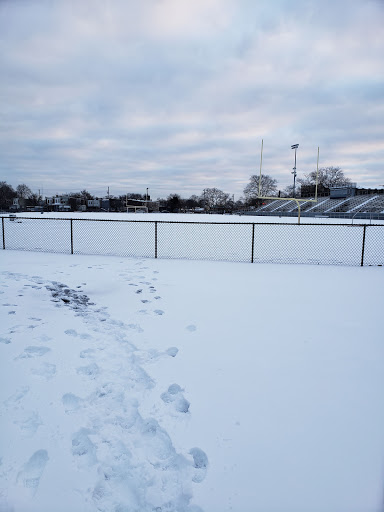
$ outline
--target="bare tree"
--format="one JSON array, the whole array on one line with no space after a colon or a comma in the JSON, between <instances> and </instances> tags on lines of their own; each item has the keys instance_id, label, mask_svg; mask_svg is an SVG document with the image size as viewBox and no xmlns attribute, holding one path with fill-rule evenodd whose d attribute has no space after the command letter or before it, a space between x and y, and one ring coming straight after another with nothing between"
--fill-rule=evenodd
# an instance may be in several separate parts
<instances>
[{"instance_id":1,"label":"bare tree","mask_svg":"<svg viewBox=\"0 0 384 512\"><path fill-rule=\"evenodd\" d=\"M183 206L183 200L180 196L179 194L175 193L174 194L170 194L167 198L165 202L165 204L167 208L170 212L178 212Z\"/></svg>"},{"instance_id":2,"label":"bare tree","mask_svg":"<svg viewBox=\"0 0 384 512\"><path fill-rule=\"evenodd\" d=\"M118 196L123 200L127 199L144 200L142 201L146 200L146 194L134 193L128 193L128 194Z\"/></svg>"},{"instance_id":3,"label":"bare tree","mask_svg":"<svg viewBox=\"0 0 384 512\"><path fill-rule=\"evenodd\" d=\"M28 186L24 184L19 184L16 189L17 197L21 198L22 199L26 199L32 196L33 194L31 190Z\"/></svg>"},{"instance_id":4,"label":"bare tree","mask_svg":"<svg viewBox=\"0 0 384 512\"><path fill-rule=\"evenodd\" d=\"M13 198L17 195L13 187L4 181L0 181L0 208L3 209L7 208L12 204Z\"/></svg>"},{"instance_id":5,"label":"bare tree","mask_svg":"<svg viewBox=\"0 0 384 512\"><path fill-rule=\"evenodd\" d=\"M202 205L202 201L200 196L199 198L197 195L191 195L186 201L185 203L187 208L194 208L199 207Z\"/></svg>"},{"instance_id":6,"label":"bare tree","mask_svg":"<svg viewBox=\"0 0 384 512\"><path fill-rule=\"evenodd\" d=\"M210 209L214 209L220 207L225 208L228 203L230 202L231 196L219 189L215 188L207 188L203 190L201 198L204 202L204 207Z\"/></svg>"},{"instance_id":7,"label":"bare tree","mask_svg":"<svg viewBox=\"0 0 384 512\"><path fill-rule=\"evenodd\" d=\"M318 185L328 188L338 186L343 186L351 183L351 180L345 176L344 171L339 167L334 167L330 167L320 168L318 174ZM305 179L298 179L298 181L301 185L308 186L316 184L316 171L313 171L308 174L305 174Z\"/></svg>"},{"instance_id":8,"label":"bare tree","mask_svg":"<svg viewBox=\"0 0 384 512\"><path fill-rule=\"evenodd\" d=\"M84 201L94 199L94 196L91 194L85 189L80 192L80 196Z\"/></svg>"},{"instance_id":9,"label":"bare tree","mask_svg":"<svg viewBox=\"0 0 384 512\"><path fill-rule=\"evenodd\" d=\"M277 193L277 180L268 175L261 174L261 181L259 176L255 175L251 175L249 184L245 187L244 192L245 198L248 203L255 199L259 196L275 196ZM260 187L260 193L258 192Z\"/></svg>"},{"instance_id":10,"label":"bare tree","mask_svg":"<svg viewBox=\"0 0 384 512\"><path fill-rule=\"evenodd\" d=\"M39 206L43 204L43 199L41 195L39 194L34 193L30 195L27 200L27 206L33 206L31 207L38 206Z\"/></svg>"},{"instance_id":11,"label":"bare tree","mask_svg":"<svg viewBox=\"0 0 384 512\"><path fill-rule=\"evenodd\" d=\"M293 185L290 185L286 187L285 188L281 193L281 197L292 198L295 191L295 198L300 198L301 196L301 188L300 184L295 186L295 190L294 189Z\"/></svg>"}]
</instances>

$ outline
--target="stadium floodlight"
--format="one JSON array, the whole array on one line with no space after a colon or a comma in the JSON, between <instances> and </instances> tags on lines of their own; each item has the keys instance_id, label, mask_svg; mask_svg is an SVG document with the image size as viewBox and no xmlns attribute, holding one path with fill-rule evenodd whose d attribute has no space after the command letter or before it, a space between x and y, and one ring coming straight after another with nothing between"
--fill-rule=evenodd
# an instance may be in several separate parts
<instances>
[{"instance_id":1,"label":"stadium floodlight","mask_svg":"<svg viewBox=\"0 0 384 512\"><path fill-rule=\"evenodd\" d=\"M295 198L295 194L296 178L297 173L296 172L296 153L297 149L299 146L299 144L293 144L295 145L291 145L291 149L294 149L295 151L295 162L292 174L293 174L294 179L293 190L293 198Z\"/></svg>"},{"instance_id":2,"label":"stadium floodlight","mask_svg":"<svg viewBox=\"0 0 384 512\"><path fill-rule=\"evenodd\" d=\"M300 202L313 203L317 203L318 174L319 162L319 146L317 149L317 169L316 174L315 199L302 198L298 199L295 196L295 187L294 190L294 197L281 197L277 198L276 196L265 196L261 194L262 189L261 185L262 177L262 172L263 150L263 139L262 141L261 147L260 166L259 189L257 199L264 199L276 201L277 199L280 201L295 201L297 205L298 213L298 224L300 224L300 219L301 213ZM293 174L295 179L296 175L296 151L300 144L295 144L290 147L295 150L295 165ZM294 182L294 188L295 186L295 180Z\"/></svg>"}]
</instances>

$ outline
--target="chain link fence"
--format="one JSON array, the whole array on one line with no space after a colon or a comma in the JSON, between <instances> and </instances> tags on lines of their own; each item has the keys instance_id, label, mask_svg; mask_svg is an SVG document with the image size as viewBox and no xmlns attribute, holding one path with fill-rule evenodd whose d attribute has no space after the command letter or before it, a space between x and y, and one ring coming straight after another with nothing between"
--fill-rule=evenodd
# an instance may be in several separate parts
<instances>
[{"instance_id":1,"label":"chain link fence","mask_svg":"<svg viewBox=\"0 0 384 512\"><path fill-rule=\"evenodd\" d=\"M365 265L378 266L384 265L384 225L314 224L198 222L117 220L9 217L1 217L3 249L21 250L90 255L109 255L154 258L229 261L261 263L288 263L361 266Z\"/></svg>"}]
</instances>

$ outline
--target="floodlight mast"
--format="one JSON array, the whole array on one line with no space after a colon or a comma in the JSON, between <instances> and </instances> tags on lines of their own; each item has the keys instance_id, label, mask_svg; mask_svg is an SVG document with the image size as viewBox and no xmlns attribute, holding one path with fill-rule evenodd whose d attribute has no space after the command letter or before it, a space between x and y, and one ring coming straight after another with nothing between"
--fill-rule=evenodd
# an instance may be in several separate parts
<instances>
[{"instance_id":1,"label":"floodlight mast","mask_svg":"<svg viewBox=\"0 0 384 512\"><path fill-rule=\"evenodd\" d=\"M258 195L260 198L261 194L261 178L262 164L263 148L263 138L262 140L261 150L260 167L260 171L259 186Z\"/></svg>"},{"instance_id":2,"label":"floodlight mast","mask_svg":"<svg viewBox=\"0 0 384 512\"><path fill-rule=\"evenodd\" d=\"M283 198L279 197L279 201L295 201L297 205L298 211L298 224L300 224L300 219L301 213L300 202L313 203L317 203L318 176L319 158L319 148L318 146L317 157L317 167L316 176L315 199L298 199L295 197L290 198L285 197ZM267 196L261 195L261 173L262 165L263 143L262 139L261 152L260 167L259 190L258 199L276 200L276 197L272 196ZM299 144L292 146L292 149L295 149L295 166L294 171L296 171L296 150Z\"/></svg>"},{"instance_id":3,"label":"floodlight mast","mask_svg":"<svg viewBox=\"0 0 384 512\"><path fill-rule=\"evenodd\" d=\"M291 145L291 149L294 149L295 151L295 162L292 174L293 174L294 178L293 191L293 198L295 198L296 176L297 175L296 168L296 153L297 149L299 146L299 144L293 144L295 145Z\"/></svg>"},{"instance_id":4,"label":"floodlight mast","mask_svg":"<svg viewBox=\"0 0 384 512\"><path fill-rule=\"evenodd\" d=\"M317 202L318 186L318 182L319 164L319 148L318 146L317 159L317 163L316 178L315 195L315 202Z\"/></svg>"}]
</instances>

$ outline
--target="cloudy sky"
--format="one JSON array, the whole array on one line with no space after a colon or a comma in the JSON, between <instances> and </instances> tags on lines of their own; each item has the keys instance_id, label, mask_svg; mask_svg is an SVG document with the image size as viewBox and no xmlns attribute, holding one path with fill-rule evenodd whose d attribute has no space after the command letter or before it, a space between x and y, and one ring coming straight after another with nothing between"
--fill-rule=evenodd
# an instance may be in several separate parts
<instances>
[{"instance_id":1,"label":"cloudy sky","mask_svg":"<svg viewBox=\"0 0 384 512\"><path fill-rule=\"evenodd\" d=\"M277 179L281 189L293 183L294 153L290 146L298 142L297 163L298 178L316 168L317 150L320 146L320 166L340 166L360 187L384 186L384 0L12 0L0 0L0 178L15 186L23 182L46 195L86 189L98 196L106 195L108 186L112 195L148 191L153 198L179 193L183 197L201 193L205 187L217 187L239 198L251 175L259 173L261 142L264 141L263 172Z\"/></svg>"}]
</instances>

